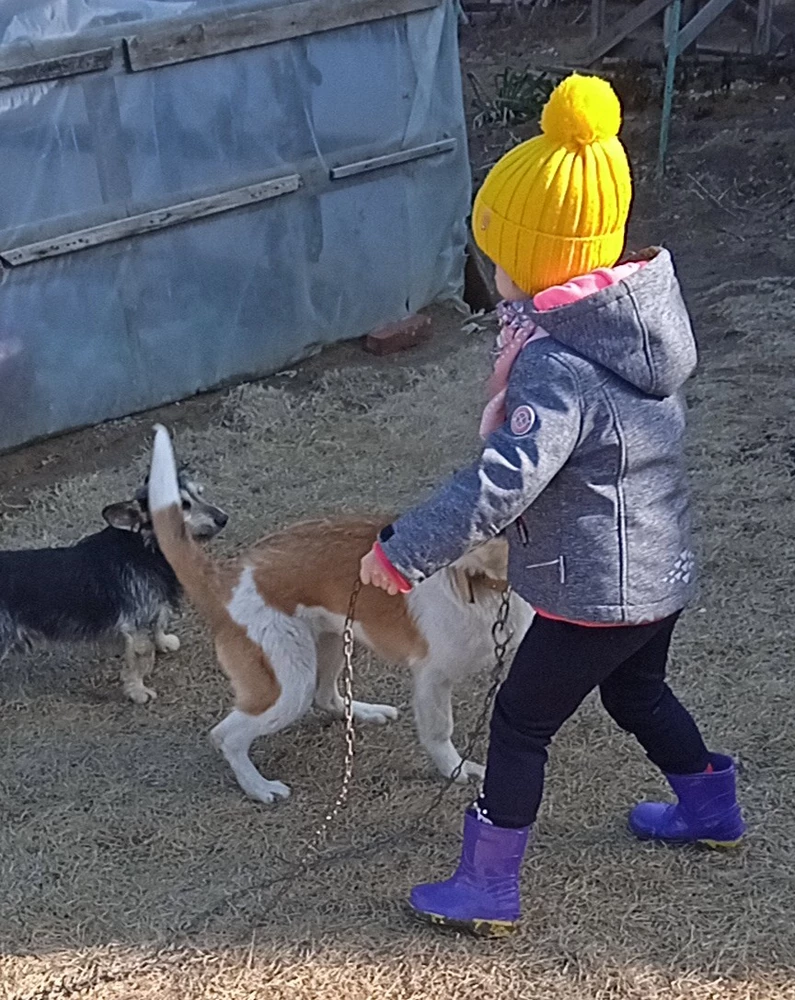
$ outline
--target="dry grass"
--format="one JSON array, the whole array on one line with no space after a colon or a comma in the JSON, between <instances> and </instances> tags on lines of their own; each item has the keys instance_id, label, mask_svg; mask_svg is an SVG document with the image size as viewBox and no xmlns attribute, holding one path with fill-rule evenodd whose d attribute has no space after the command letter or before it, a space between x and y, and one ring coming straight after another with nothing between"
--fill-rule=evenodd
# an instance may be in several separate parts
<instances>
[{"instance_id":1,"label":"dry grass","mask_svg":"<svg viewBox=\"0 0 795 1000\"><path fill-rule=\"evenodd\" d=\"M660 792L661 782L637 749L590 700L562 732L553 753L547 797L524 874L525 924L514 940L486 944L415 927L402 908L411 882L449 871L466 792L454 790L426 825L410 822L439 787L415 742L408 712L390 729L361 732L353 800L329 847L356 849L314 869L277 900L264 882L285 872L336 791L342 748L341 729L316 718L259 746L255 759L269 775L292 783L294 798L270 809L245 800L204 736L230 701L203 632L189 613L179 627L185 649L160 665L155 682L161 698L148 710L120 699L114 657L49 651L10 665L0 681L2 747L0 857L0 995L9 999L103 998L323 1000L454 998L765 1000L795 997L795 860L790 804L795 793L790 601L795 555L792 509L795 285L771 281L764 287L729 286L699 305L709 343L692 390L692 462L702 521L704 593L681 627L673 664L674 681L715 746L737 754L743 766L741 789L752 829L746 848L729 856L635 844L624 831L625 809L639 796ZM210 494L235 514L220 549L251 540L265 529L311 512L407 504L472 453L486 346L483 337L465 337L443 366L338 369L311 393L252 386L228 394L225 426L182 434L177 444L208 484ZM137 466L61 482L3 520L3 545L73 539L96 525L98 509L133 486L146 457ZM361 694L407 706L408 679L364 659L356 683ZM459 741L477 713L480 692L459 707ZM375 837L408 830L390 846L366 850Z\"/></svg>"}]
</instances>

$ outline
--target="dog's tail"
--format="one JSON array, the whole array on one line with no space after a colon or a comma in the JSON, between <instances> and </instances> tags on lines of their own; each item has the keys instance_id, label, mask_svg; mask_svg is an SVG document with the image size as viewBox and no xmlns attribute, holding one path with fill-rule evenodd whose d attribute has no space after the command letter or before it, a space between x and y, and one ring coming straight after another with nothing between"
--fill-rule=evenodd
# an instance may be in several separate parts
<instances>
[{"instance_id":1,"label":"dog's tail","mask_svg":"<svg viewBox=\"0 0 795 1000\"><path fill-rule=\"evenodd\" d=\"M188 532L182 510L182 502L176 461L170 437L165 427L157 424L148 485L148 502L155 535L162 552L191 601L205 617L214 623L223 612L223 603L219 591L216 571L210 559Z\"/></svg>"}]
</instances>

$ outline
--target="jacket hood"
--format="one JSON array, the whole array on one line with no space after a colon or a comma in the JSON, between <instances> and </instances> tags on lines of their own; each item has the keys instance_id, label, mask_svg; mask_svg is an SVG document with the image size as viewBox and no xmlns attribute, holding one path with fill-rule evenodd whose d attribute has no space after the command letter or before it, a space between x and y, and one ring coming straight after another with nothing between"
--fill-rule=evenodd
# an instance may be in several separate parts
<instances>
[{"instance_id":1,"label":"jacket hood","mask_svg":"<svg viewBox=\"0 0 795 1000\"><path fill-rule=\"evenodd\" d=\"M532 319L551 336L583 356L603 366L648 395L667 397L678 391L694 371L697 361L697 352L689 316L683 300L670 253L664 249L654 249L647 265L624 280L576 302L541 312L531 312Z\"/></svg>"}]
</instances>

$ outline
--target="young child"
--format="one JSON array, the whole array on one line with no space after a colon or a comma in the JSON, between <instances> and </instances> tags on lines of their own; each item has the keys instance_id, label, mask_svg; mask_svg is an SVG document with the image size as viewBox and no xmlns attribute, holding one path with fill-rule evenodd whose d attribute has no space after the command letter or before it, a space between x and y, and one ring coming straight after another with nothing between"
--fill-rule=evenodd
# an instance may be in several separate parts
<instances>
[{"instance_id":1,"label":"young child","mask_svg":"<svg viewBox=\"0 0 795 1000\"><path fill-rule=\"evenodd\" d=\"M472 222L477 243L496 266L496 282L501 295L499 350L481 430L486 442L479 460L389 527L362 562L361 580L393 593L404 592L502 530L509 534L509 582L538 611L495 701L484 786L476 805L465 814L462 857L450 880L414 887L410 905L421 915L488 935L509 931L520 917L518 870L540 804L549 742L590 691L598 686L604 707L619 726L634 734L679 798L677 804L645 803L635 807L628 822L641 839L734 846L746 829L735 796L735 767L730 757L708 752L696 724L665 683L667 653L677 619L693 595L695 573L690 538L690 504L683 459L685 407L680 390L696 365L696 347L669 253L659 248L618 266L631 199L631 172L618 136L622 109L607 81L574 75L560 83L542 112L542 134L513 149L493 167L476 199Z\"/></svg>"}]
</instances>

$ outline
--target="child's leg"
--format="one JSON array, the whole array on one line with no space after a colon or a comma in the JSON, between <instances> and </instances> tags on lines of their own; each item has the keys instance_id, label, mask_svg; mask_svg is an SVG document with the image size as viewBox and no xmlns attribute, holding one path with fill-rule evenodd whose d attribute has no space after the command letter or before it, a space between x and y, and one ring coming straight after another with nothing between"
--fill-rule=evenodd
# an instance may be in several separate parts
<instances>
[{"instance_id":1,"label":"child's leg","mask_svg":"<svg viewBox=\"0 0 795 1000\"><path fill-rule=\"evenodd\" d=\"M736 771L731 757L709 753L694 721L665 683L667 653L675 621L674 617L641 649L617 668L601 685L602 700L609 713L620 726L636 736L650 758L665 774L677 798L677 803L646 802L634 807L629 818L630 829L641 839L653 839L671 843L700 843L715 847L727 847L739 844L746 829L736 795Z\"/></svg>"},{"instance_id":2,"label":"child's leg","mask_svg":"<svg viewBox=\"0 0 795 1000\"><path fill-rule=\"evenodd\" d=\"M627 627L593 628L554 621L537 616L519 648L507 678L499 691L493 715L484 792L479 802L480 812L496 826L519 828L533 824L541 800L548 744L561 726L573 713L588 693L603 682L624 662L644 647L666 626L666 622Z\"/></svg>"},{"instance_id":3,"label":"child's leg","mask_svg":"<svg viewBox=\"0 0 795 1000\"><path fill-rule=\"evenodd\" d=\"M478 803L479 818L470 811L465 818L461 859L452 879L414 887L410 902L415 911L438 923L468 927L479 934L502 934L513 928L519 916L519 871L529 832L541 799L548 742L565 720L573 713L587 693L607 678L619 665L652 640L662 624L611 628L590 628L536 617L518 650L509 674L499 693L493 716L484 791Z\"/></svg>"},{"instance_id":4,"label":"child's leg","mask_svg":"<svg viewBox=\"0 0 795 1000\"><path fill-rule=\"evenodd\" d=\"M665 682L668 653L672 634L678 616L671 616L647 644L626 660L600 684L600 693L604 707L620 727L636 736L652 762L666 774L694 774L704 772L709 763L709 753L695 722Z\"/></svg>"}]
</instances>

